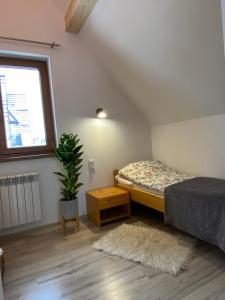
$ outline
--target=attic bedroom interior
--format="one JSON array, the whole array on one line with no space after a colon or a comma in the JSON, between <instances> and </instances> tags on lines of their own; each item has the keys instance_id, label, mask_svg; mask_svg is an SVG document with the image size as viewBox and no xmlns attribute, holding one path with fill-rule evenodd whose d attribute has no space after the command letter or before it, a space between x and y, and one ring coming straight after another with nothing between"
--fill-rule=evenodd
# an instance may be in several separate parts
<instances>
[{"instance_id":1,"label":"attic bedroom interior","mask_svg":"<svg viewBox=\"0 0 225 300\"><path fill-rule=\"evenodd\" d=\"M47 0L0 0L0 300L185 300L225 300L225 50L225 0Z\"/></svg>"}]
</instances>

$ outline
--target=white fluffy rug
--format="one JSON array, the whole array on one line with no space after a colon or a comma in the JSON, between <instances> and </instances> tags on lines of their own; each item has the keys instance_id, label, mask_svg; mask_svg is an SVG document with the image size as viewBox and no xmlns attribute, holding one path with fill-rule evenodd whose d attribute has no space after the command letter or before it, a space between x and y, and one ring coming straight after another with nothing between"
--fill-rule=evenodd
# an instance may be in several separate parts
<instances>
[{"instance_id":1,"label":"white fluffy rug","mask_svg":"<svg viewBox=\"0 0 225 300\"><path fill-rule=\"evenodd\" d=\"M168 233L151 227L138 226L123 224L105 235L101 239L94 243L93 247L96 249L101 250L109 254L115 255L126 259L141 263L145 266L152 267L159 270L173 274L176 274L180 271L186 268L189 261L192 255L193 249L196 243L195 239L185 235Z\"/></svg>"}]
</instances>

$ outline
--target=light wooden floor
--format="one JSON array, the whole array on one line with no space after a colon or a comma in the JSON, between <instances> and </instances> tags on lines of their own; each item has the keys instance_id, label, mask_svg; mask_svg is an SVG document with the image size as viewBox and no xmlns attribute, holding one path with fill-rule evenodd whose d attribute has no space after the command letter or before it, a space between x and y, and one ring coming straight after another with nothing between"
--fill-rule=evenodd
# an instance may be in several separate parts
<instances>
[{"instance_id":1,"label":"light wooden floor","mask_svg":"<svg viewBox=\"0 0 225 300\"><path fill-rule=\"evenodd\" d=\"M157 272L151 269L147 269L138 264L115 257L110 256L92 249L91 244L103 234L120 223L105 226L100 230L86 221L82 221L80 232L62 239L60 227L55 225L31 231L19 236L1 239L1 245L6 250L7 269L4 282L5 296L6 300L18 299L23 300L56 300L60 299L87 300L95 299L108 300L142 300L146 299L197 300L210 299L225 300L225 254L216 248L201 242L195 252L195 256L189 266L188 270L176 277L168 274ZM149 224L167 230L167 227L155 219L149 219ZM133 218L128 222L135 223L137 219Z\"/></svg>"}]
</instances>

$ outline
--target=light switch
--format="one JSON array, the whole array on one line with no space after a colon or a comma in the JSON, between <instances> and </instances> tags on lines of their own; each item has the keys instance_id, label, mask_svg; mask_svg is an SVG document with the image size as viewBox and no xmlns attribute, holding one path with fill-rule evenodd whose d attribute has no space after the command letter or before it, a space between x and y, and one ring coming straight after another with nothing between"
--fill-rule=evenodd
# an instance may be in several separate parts
<instances>
[{"instance_id":1,"label":"light switch","mask_svg":"<svg viewBox=\"0 0 225 300\"><path fill-rule=\"evenodd\" d=\"M88 167L93 170L95 169L95 160L93 159L89 159L88 162Z\"/></svg>"}]
</instances>

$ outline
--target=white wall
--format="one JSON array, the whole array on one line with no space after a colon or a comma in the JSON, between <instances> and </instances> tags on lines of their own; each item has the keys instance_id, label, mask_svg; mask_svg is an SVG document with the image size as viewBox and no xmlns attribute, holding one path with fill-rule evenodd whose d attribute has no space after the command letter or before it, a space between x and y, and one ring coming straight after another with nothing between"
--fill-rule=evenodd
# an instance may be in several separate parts
<instances>
[{"instance_id":1,"label":"white wall","mask_svg":"<svg viewBox=\"0 0 225 300\"><path fill-rule=\"evenodd\" d=\"M0 35L46 41L55 41L62 44L62 48L53 50L43 47L0 41L0 50L20 51L50 56L53 85L54 101L56 113L57 132L67 131L79 133L85 152L82 180L85 184L79 197L80 201L81 213L85 213L85 189L106 186L112 184L112 169L118 168L131 161L141 159L151 158L151 150L149 128L147 123L107 74L99 65L77 36L64 31L63 13L56 4L58 1L44 0L34 0L30 1L24 0L17 1L13 0L0 0ZM57 179L53 173L58 167L57 163L54 158L45 158L43 159L30 160L5 163L0 163L0 175L14 174L32 170L40 172L41 188L41 194L44 216L42 222L35 225L50 223L56 221L58 217L57 201L60 197ZM97 107L103 107L108 111L109 119L103 121L95 119L95 111ZM94 158L96 162L96 173L91 177L88 172L87 163L87 158Z\"/></svg>"},{"instance_id":2,"label":"white wall","mask_svg":"<svg viewBox=\"0 0 225 300\"><path fill-rule=\"evenodd\" d=\"M221 8L222 16L223 30L223 40L225 46L225 1L225 0L221 0ZM225 52L225 47L224 48L224 54Z\"/></svg>"},{"instance_id":3,"label":"white wall","mask_svg":"<svg viewBox=\"0 0 225 300\"><path fill-rule=\"evenodd\" d=\"M151 123L156 125L193 119L216 114L225 113L225 86L224 82L225 74L225 68L221 11L221 5L220 0L126 0L98 0L96 7L79 35L95 52L99 59L117 82Z\"/></svg>"},{"instance_id":4,"label":"white wall","mask_svg":"<svg viewBox=\"0 0 225 300\"><path fill-rule=\"evenodd\" d=\"M197 175L210 176L214 177L225 178L225 114L217 116L207 117L194 120L158 126L153 127L151 130L153 158L160 160L168 165L177 169L178 170Z\"/></svg>"}]
</instances>

